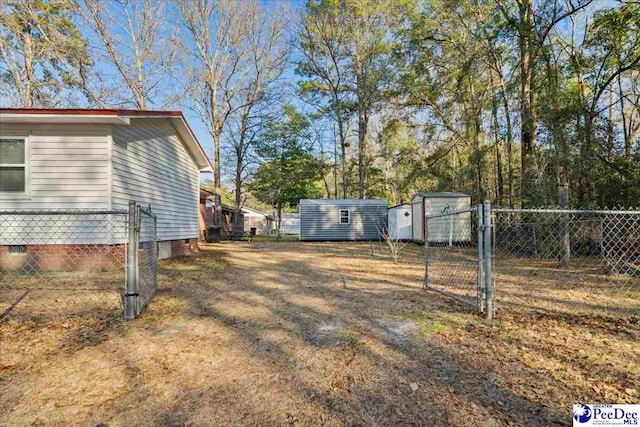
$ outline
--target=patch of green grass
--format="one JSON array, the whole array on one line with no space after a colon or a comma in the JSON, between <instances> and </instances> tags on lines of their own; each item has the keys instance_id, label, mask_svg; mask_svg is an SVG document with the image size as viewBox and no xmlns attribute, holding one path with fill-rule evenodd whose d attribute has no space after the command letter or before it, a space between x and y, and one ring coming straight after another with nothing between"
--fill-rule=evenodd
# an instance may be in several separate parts
<instances>
[{"instance_id":1,"label":"patch of green grass","mask_svg":"<svg viewBox=\"0 0 640 427\"><path fill-rule=\"evenodd\" d=\"M408 313L403 317L411 320L415 322L421 335L425 336L436 332L445 333L452 332L463 326L467 322L461 316L454 314L437 311L415 310Z\"/></svg>"},{"instance_id":2,"label":"patch of green grass","mask_svg":"<svg viewBox=\"0 0 640 427\"><path fill-rule=\"evenodd\" d=\"M221 273L227 269L230 265L227 261L221 258L218 254L210 253L202 253L197 255L175 258L162 261L159 265L159 276L169 278L176 282L202 282Z\"/></svg>"},{"instance_id":3,"label":"patch of green grass","mask_svg":"<svg viewBox=\"0 0 640 427\"><path fill-rule=\"evenodd\" d=\"M290 242L299 240L299 234L282 234L279 240L276 234L259 234L253 237L253 241L260 242Z\"/></svg>"}]
</instances>

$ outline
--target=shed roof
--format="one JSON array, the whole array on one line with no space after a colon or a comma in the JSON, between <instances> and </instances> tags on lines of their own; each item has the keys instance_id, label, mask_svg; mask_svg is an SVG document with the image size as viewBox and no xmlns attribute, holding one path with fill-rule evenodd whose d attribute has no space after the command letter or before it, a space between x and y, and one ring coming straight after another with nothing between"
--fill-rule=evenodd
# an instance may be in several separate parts
<instances>
[{"instance_id":1,"label":"shed roof","mask_svg":"<svg viewBox=\"0 0 640 427\"><path fill-rule=\"evenodd\" d=\"M387 205L387 201L383 199L301 199L300 202L301 205L331 205L342 206L365 205L374 205L378 206L382 205L386 207Z\"/></svg>"},{"instance_id":2,"label":"shed roof","mask_svg":"<svg viewBox=\"0 0 640 427\"><path fill-rule=\"evenodd\" d=\"M413 198L419 197L430 198L453 198L466 197L470 197L470 195L464 193L458 192L420 192L415 194Z\"/></svg>"},{"instance_id":3,"label":"shed roof","mask_svg":"<svg viewBox=\"0 0 640 427\"><path fill-rule=\"evenodd\" d=\"M397 208L406 207L411 207L411 204L409 203L403 203L401 204L395 205L388 208L389 210Z\"/></svg>"}]
</instances>

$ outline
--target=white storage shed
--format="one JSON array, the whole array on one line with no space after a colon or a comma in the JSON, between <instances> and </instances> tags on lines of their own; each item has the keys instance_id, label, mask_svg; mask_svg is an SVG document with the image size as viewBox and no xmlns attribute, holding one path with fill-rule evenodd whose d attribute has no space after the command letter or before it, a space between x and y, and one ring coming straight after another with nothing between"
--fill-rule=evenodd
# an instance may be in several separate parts
<instances>
[{"instance_id":1,"label":"white storage shed","mask_svg":"<svg viewBox=\"0 0 640 427\"><path fill-rule=\"evenodd\" d=\"M418 193L413 197L411 206L412 214L412 240L419 242L425 242L425 231L427 231L429 236L429 242L438 243L457 241L467 241L471 240L471 214L468 212L453 216L430 221L428 230L424 226L426 216L446 213L470 208L471 204L471 196L467 194L454 192L425 192Z\"/></svg>"},{"instance_id":2,"label":"white storage shed","mask_svg":"<svg viewBox=\"0 0 640 427\"><path fill-rule=\"evenodd\" d=\"M388 209L388 232L391 239L396 240L412 240L412 227L411 208L411 204L399 204L401 205L394 206Z\"/></svg>"}]
</instances>

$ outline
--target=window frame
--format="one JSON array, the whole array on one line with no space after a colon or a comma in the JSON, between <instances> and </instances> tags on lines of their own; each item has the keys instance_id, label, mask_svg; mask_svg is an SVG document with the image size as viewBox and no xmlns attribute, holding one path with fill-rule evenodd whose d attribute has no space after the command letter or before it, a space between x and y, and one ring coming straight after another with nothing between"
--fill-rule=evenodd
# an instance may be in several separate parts
<instances>
[{"instance_id":1,"label":"window frame","mask_svg":"<svg viewBox=\"0 0 640 427\"><path fill-rule=\"evenodd\" d=\"M339 209L339 224L342 225L348 225L350 224L351 214L350 209ZM345 212L347 213L347 222L343 222L342 219L342 213Z\"/></svg>"},{"instance_id":2,"label":"window frame","mask_svg":"<svg viewBox=\"0 0 640 427\"><path fill-rule=\"evenodd\" d=\"M30 165L29 167L30 159L30 140L29 135L21 134L8 134L4 135L0 135L0 144L2 140L24 140L24 164L4 164L0 163L0 168L5 167L24 167L25 179L25 185L24 192L0 192L0 199L5 200L13 200L26 199L30 198Z\"/></svg>"}]
</instances>

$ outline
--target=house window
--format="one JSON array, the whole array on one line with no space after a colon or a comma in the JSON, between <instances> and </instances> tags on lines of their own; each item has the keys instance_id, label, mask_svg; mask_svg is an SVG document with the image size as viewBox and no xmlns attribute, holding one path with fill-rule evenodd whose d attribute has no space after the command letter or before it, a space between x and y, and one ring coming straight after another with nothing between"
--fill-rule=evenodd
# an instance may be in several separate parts
<instances>
[{"instance_id":1,"label":"house window","mask_svg":"<svg viewBox=\"0 0 640 427\"><path fill-rule=\"evenodd\" d=\"M26 140L19 138L2 138L0 141L0 193L8 193L15 194L26 193L27 184L26 163Z\"/></svg>"},{"instance_id":2,"label":"house window","mask_svg":"<svg viewBox=\"0 0 640 427\"><path fill-rule=\"evenodd\" d=\"M340 210L340 224L350 224L350 211L348 210Z\"/></svg>"}]
</instances>

